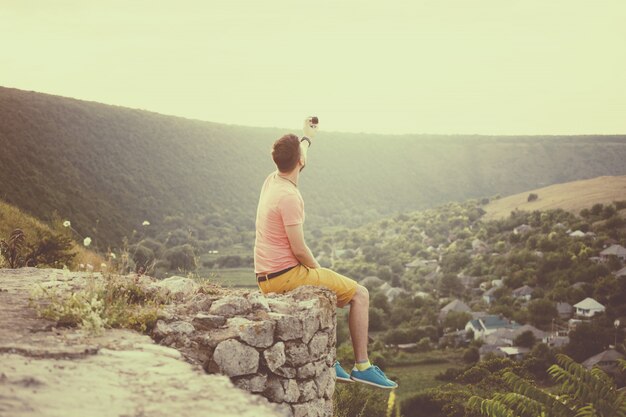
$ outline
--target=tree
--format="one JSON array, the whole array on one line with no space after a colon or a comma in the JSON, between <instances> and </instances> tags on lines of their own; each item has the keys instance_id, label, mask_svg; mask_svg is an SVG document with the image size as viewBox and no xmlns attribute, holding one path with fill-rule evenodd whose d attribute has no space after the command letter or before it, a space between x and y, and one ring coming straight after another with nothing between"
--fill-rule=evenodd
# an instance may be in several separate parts
<instances>
[{"instance_id":1,"label":"tree","mask_svg":"<svg viewBox=\"0 0 626 417\"><path fill-rule=\"evenodd\" d=\"M528 348L532 348L536 342L536 339L532 331L529 330L522 333L514 339L513 344L516 346L524 347Z\"/></svg>"},{"instance_id":2,"label":"tree","mask_svg":"<svg viewBox=\"0 0 626 417\"><path fill-rule=\"evenodd\" d=\"M165 253L165 257L170 263L172 269L186 271L193 271L196 267L196 262L195 255L193 249L188 243L184 245L178 246L168 249Z\"/></svg>"},{"instance_id":3,"label":"tree","mask_svg":"<svg viewBox=\"0 0 626 417\"><path fill-rule=\"evenodd\" d=\"M460 280L456 275L450 274L444 274L441 278L438 284L438 288L441 294L445 296L458 296L462 293L464 288Z\"/></svg>"},{"instance_id":4,"label":"tree","mask_svg":"<svg viewBox=\"0 0 626 417\"><path fill-rule=\"evenodd\" d=\"M546 299L539 299L535 300L531 300L528 305L529 318L532 324L539 327L548 325L551 323L552 319L557 317L558 313L554 304L554 303Z\"/></svg>"},{"instance_id":5,"label":"tree","mask_svg":"<svg viewBox=\"0 0 626 417\"><path fill-rule=\"evenodd\" d=\"M516 375L512 372L505 372L504 379L511 388L511 392L495 394L492 399L486 399L476 396L472 397L469 402L470 408L478 408L484 416L493 417L536 416L565 417L626 417L626 397L618 392L614 382L610 377L598 368L588 370L565 355L560 354L556 356L558 364L551 365L549 373L559 385L556 393L539 388L529 381Z\"/></svg>"},{"instance_id":6,"label":"tree","mask_svg":"<svg viewBox=\"0 0 626 417\"><path fill-rule=\"evenodd\" d=\"M387 326L385 320L385 313L382 309L370 306L369 311L369 330L374 331L385 330Z\"/></svg>"},{"instance_id":7,"label":"tree","mask_svg":"<svg viewBox=\"0 0 626 417\"><path fill-rule=\"evenodd\" d=\"M465 328L465 326L472 317L470 313L465 312L453 311L449 311L444 320L444 327L457 330Z\"/></svg>"},{"instance_id":8,"label":"tree","mask_svg":"<svg viewBox=\"0 0 626 417\"><path fill-rule=\"evenodd\" d=\"M582 323L569 333L569 341L564 350L566 354L578 361L582 361L598 353L602 352L611 341L611 334L607 330L588 323Z\"/></svg>"}]
</instances>

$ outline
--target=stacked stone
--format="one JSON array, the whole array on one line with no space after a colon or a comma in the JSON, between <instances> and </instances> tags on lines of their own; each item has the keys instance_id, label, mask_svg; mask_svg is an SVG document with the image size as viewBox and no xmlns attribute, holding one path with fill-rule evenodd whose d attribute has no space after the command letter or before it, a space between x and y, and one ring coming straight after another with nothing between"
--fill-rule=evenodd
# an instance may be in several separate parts
<instances>
[{"instance_id":1,"label":"stacked stone","mask_svg":"<svg viewBox=\"0 0 626 417\"><path fill-rule=\"evenodd\" d=\"M332 416L332 398L335 382L334 370L336 335L335 295L328 290L315 287L301 287L284 295L272 294L264 296L258 292L247 292L222 297L202 295L186 305L188 315L172 314L157 322L153 336L163 344L178 348L192 361L201 364L207 372L228 375L235 385L250 392L260 394L280 405L286 415L298 417L305 416Z\"/></svg>"}]
</instances>

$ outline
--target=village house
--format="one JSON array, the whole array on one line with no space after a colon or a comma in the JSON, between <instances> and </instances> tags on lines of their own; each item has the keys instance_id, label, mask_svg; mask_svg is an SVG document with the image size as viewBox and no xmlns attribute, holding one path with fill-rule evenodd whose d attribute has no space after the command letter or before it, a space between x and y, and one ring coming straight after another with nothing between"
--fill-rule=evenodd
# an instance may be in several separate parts
<instances>
[{"instance_id":1,"label":"village house","mask_svg":"<svg viewBox=\"0 0 626 417\"><path fill-rule=\"evenodd\" d=\"M563 319L567 319L571 318L574 312L574 308L568 303L564 302L557 302L556 304L556 308L560 318Z\"/></svg>"},{"instance_id":2,"label":"village house","mask_svg":"<svg viewBox=\"0 0 626 417\"><path fill-rule=\"evenodd\" d=\"M521 224L523 225L518 226L513 229L513 233L517 235L519 235L527 233L531 231L532 231L532 227L526 224Z\"/></svg>"},{"instance_id":3,"label":"village house","mask_svg":"<svg viewBox=\"0 0 626 417\"><path fill-rule=\"evenodd\" d=\"M499 315L488 315L475 319L469 320L465 327L465 330L473 332L475 340L482 339L486 336L495 332L500 329L514 329L520 327L518 323L511 321L504 317Z\"/></svg>"},{"instance_id":4,"label":"village house","mask_svg":"<svg viewBox=\"0 0 626 417\"><path fill-rule=\"evenodd\" d=\"M615 272L614 275L619 278L626 277L626 267L623 268Z\"/></svg>"},{"instance_id":5,"label":"village house","mask_svg":"<svg viewBox=\"0 0 626 417\"><path fill-rule=\"evenodd\" d=\"M488 252L489 252L489 247L486 243L481 240L477 238L472 241L472 251L475 253L480 254L484 254Z\"/></svg>"},{"instance_id":6,"label":"village house","mask_svg":"<svg viewBox=\"0 0 626 417\"><path fill-rule=\"evenodd\" d=\"M619 360L624 358L624 355L613 349L609 349L600 353L589 358L582 363L583 366L588 369L592 369L595 365L596 366L605 372L609 374L618 375L620 372L619 364Z\"/></svg>"},{"instance_id":7,"label":"village house","mask_svg":"<svg viewBox=\"0 0 626 417\"><path fill-rule=\"evenodd\" d=\"M400 296L400 295L407 294L408 292L402 288L394 287L390 288L383 292L387 298L388 302L393 302L396 298Z\"/></svg>"},{"instance_id":8,"label":"village house","mask_svg":"<svg viewBox=\"0 0 626 417\"><path fill-rule=\"evenodd\" d=\"M483 300L488 304L489 304L493 303L496 299L495 293L498 289L498 287L493 287L483 293Z\"/></svg>"},{"instance_id":9,"label":"village house","mask_svg":"<svg viewBox=\"0 0 626 417\"><path fill-rule=\"evenodd\" d=\"M408 270L417 268L423 265L423 261L419 259L416 259L411 262L404 265L406 270L408 271Z\"/></svg>"},{"instance_id":10,"label":"village house","mask_svg":"<svg viewBox=\"0 0 626 417\"><path fill-rule=\"evenodd\" d=\"M573 306L576 310L576 315L579 317L592 317L598 313L602 313L605 311L605 307L594 299L589 297L588 297Z\"/></svg>"},{"instance_id":11,"label":"village house","mask_svg":"<svg viewBox=\"0 0 626 417\"><path fill-rule=\"evenodd\" d=\"M527 324L516 328L502 328L484 337L485 343L500 346L514 346L514 340L524 332L530 331L538 342L548 343L549 333L541 330L531 325Z\"/></svg>"},{"instance_id":12,"label":"village house","mask_svg":"<svg viewBox=\"0 0 626 417\"><path fill-rule=\"evenodd\" d=\"M626 261L626 248L618 244L614 244L600 252L600 256L603 261L607 261L612 255L618 258L622 261Z\"/></svg>"},{"instance_id":13,"label":"village house","mask_svg":"<svg viewBox=\"0 0 626 417\"><path fill-rule=\"evenodd\" d=\"M477 278L472 276L466 275L462 273L460 273L456 275L462 285L465 287L463 288L469 289L474 288L475 282Z\"/></svg>"},{"instance_id":14,"label":"village house","mask_svg":"<svg viewBox=\"0 0 626 417\"><path fill-rule=\"evenodd\" d=\"M499 346L488 344L484 344L479 349L479 354L480 360L484 360L488 356L493 356L501 358L508 358L514 360L520 360L524 358L528 353L531 349L520 347L503 346Z\"/></svg>"},{"instance_id":15,"label":"village house","mask_svg":"<svg viewBox=\"0 0 626 417\"><path fill-rule=\"evenodd\" d=\"M524 285L524 286L517 288L512 291L512 296L517 299L522 299L528 301L532 300L532 295L534 291L534 289L528 285Z\"/></svg>"},{"instance_id":16,"label":"village house","mask_svg":"<svg viewBox=\"0 0 626 417\"><path fill-rule=\"evenodd\" d=\"M471 308L461 300L455 299L442 308L440 309L439 316L439 321L443 321L449 312L462 312L471 313Z\"/></svg>"}]
</instances>

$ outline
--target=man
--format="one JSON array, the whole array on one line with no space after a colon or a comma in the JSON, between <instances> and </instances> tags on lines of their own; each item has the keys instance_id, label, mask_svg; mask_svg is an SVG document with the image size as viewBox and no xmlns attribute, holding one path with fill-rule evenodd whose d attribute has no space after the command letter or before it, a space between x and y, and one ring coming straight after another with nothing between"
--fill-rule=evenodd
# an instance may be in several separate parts
<instances>
[{"instance_id":1,"label":"man","mask_svg":"<svg viewBox=\"0 0 626 417\"><path fill-rule=\"evenodd\" d=\"M304 130L304 137L300 140L296 135L288 134L280 138L274 144L271 155L278 169L267 177L262 187L256 216L256 237L254 254L255 270L259 287L263 293L277 292L283 293L303 285L319 286L328 288L337 294L337 306L341 308L350 304L349 326L355 358L355 363L350 375L336 361L335 368L338 381L347 382L357 381L382 388L391 389L398 387L396 383L388 379L380 369L369 362L367 349L368 337L368 329L369 295L367 289L356 282L331 270L321 267L306 244L304 238L303 225L305 218L303 199L298 189L299 176L306 163L308 149L317 131L317 117L305 119Z\"/></svg>"}]
</instances>

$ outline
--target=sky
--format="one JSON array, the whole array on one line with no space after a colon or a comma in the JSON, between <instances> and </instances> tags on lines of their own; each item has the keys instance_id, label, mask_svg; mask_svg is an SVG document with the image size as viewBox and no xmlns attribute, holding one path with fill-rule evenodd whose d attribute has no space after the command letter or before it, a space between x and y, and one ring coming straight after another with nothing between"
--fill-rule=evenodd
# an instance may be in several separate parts
<instances>
[{"instance_id":1,"label":"sky","mask_svg":"<svg viewBox=\"0 0 626 417\"><path fill-rule=\"evenodd\" d=\"M453 134L626 134L626 2L622 0L384 0L308 0L186 0L170 1L148 0L0 0L0 85L222 123L297 129L307 115L320 117L320 130L401 134L410 133Z\"/></svg>"}]
</instances>

